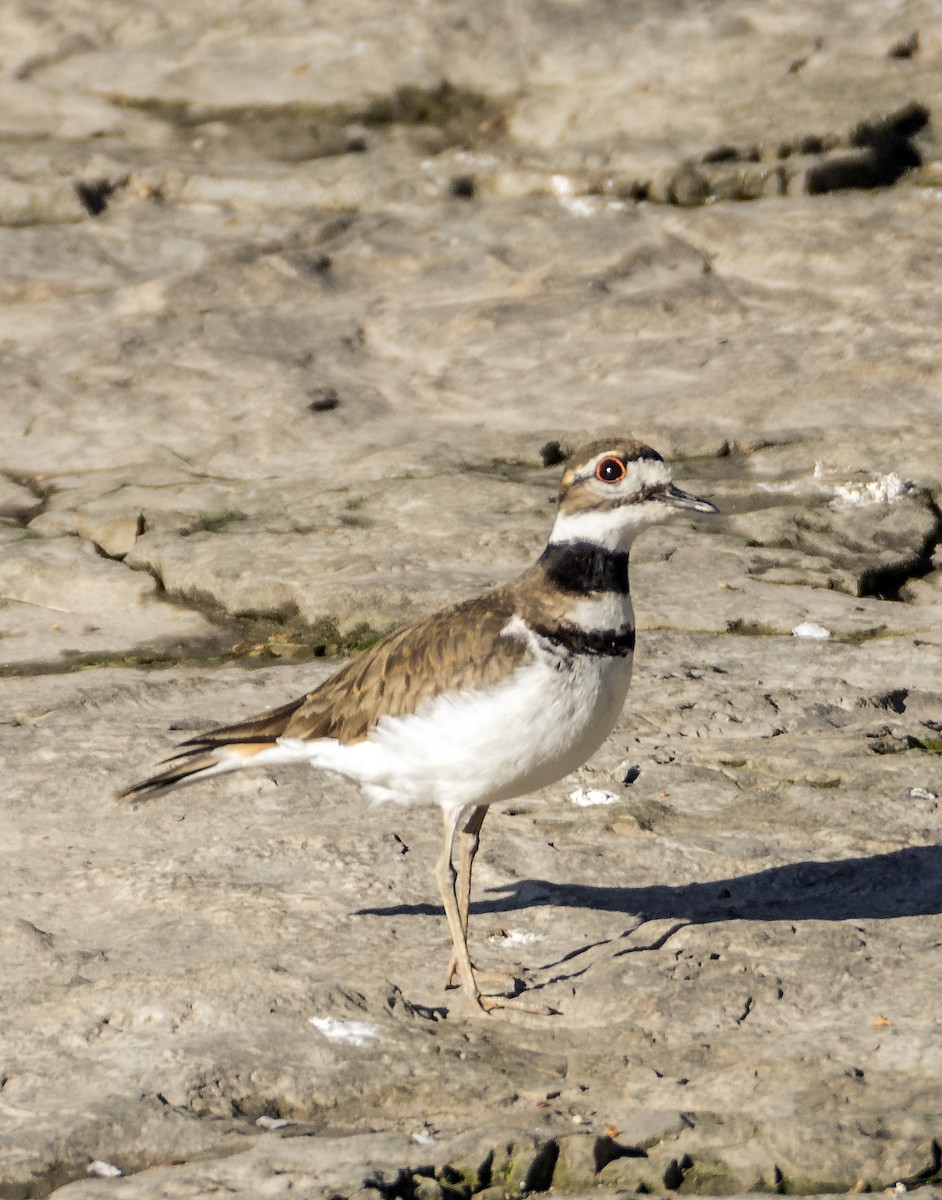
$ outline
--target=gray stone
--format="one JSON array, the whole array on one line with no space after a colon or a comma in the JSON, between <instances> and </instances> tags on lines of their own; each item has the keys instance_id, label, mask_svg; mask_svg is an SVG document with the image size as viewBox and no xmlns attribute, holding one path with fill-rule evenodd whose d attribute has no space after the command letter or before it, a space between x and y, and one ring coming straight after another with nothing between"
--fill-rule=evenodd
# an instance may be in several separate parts
<instances>
[{"instance_id":1,"label":"gray stone","mask_svg":"<svg viewBox=\"0 0 942 1200\"><path fill-rule=\"evenodd\" d=\"M3 437L0 443L0 953L0 1193L140 1196L495 1197L530 1189L839 1190L917 1185L937 1173L939 1055L933 973L913 968L937 955L940 674L938 375L942 21L935 5L858 5L851 16L801 3L759 14L727 0L686 12L655 6L322 3L313 18L295 3L66 3L7 11L0 85L0 322ZM513 1013L476 1023L441 985L448 945L431 876L440 828L435 813L369 808L348 785L301 770L227 777L130 812L110 798L191 731L258 712L316 685L336 663L257 664L350 645L511 576L542 548L561 468L542 466L541 447L629 428L674 460L679 483L718 501L724 517L665 526L631 554L639 637L633 692L614 737L570 782L491 813L484 834L470 930L477 960L515 975L562 1013L548 1022ZM881 136L901 137L921 162L884 187L810 194L869 171ZM568 797L577 786L615 793L614 805L580 809ZM365 1045L329 1039L327 1020L369 1026ZM88 1177L91 1162L114 1163L122 1178ZM792 636L810 622L831 632L822 642ZM887 56L917 28L910 58Z\"/></svg>"},{"instance_id":2,"label":"gray stone","mask_svg":"<svg viewBox=\"0 0 942 1200\"><path fill-rule=\"evenodd\" d=\"M132 571L121 564L98 555L90 542L68 537L22 538L6 545L0 563L0 645L5 663L48 662L60 666L78 660L106 659L117 655L153 653L210 637L216 631L196 612L158 599L156 581L145 572Z\"/></svg>"}]
</instances>

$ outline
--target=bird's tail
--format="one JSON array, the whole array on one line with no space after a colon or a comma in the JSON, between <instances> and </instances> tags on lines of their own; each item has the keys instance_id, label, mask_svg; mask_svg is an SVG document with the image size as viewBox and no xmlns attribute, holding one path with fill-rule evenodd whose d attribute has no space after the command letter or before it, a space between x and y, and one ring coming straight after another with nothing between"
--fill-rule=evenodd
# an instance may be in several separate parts
<instances>
[{"instance_id":1,"label":"bird's tail","mask_svg":"<svg viewBox=\"0 0 942 1200\"><path fill-rule=\"evenodd\" d=\"M167 768L117 793L119 800L141 801L152 798L176 786L196 782L214 775L233 771L248 765L259 751L269 746L255 746L221 747L211 750L194 749L185 751L165 760Z\"/></svg>"},{"instance_id":2,"label":"bird's tail","mask_svg":"<svg viewBox=\"0 0 942 1200\"><path fill-rule=\"evenodd\" d=\"M292 715L304 701L304 697L280 708L240 723L199 735L180 744L177 752L161 764L165 769L119 792L117 796L119 800L141 801L149 799L177 786L197 782L215 775L231 772L251 765L290 759L295 756L279 751L277 743Z\"/></svg>"}]
</instances>

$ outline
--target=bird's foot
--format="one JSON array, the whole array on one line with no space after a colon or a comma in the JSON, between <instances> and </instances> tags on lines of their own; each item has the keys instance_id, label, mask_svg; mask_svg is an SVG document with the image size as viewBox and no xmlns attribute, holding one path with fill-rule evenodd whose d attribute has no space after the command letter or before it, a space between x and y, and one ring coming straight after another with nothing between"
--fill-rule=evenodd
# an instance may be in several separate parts
<instances>
[{"instance_id":1,"label":"bird's foot","mask_svg":"<svg viewBox=\"0 0 942 1200\"><path fill-rule=\"evenodd\" d=\"M502 991L514 993L522 987L522 980L506 971L487 970L479 969L472 963L472 975L476 985L482 985ZM445 991L462 986L458 965L455 959L451 959L446 970L444 982Z\"/></svg>"},{"instance_id":2,"label":"bird's foot","mask_svg":"<svg viewBox=\"0 0 942 1200\"><path fill-rule=\"evenodd\" d=\"M471 987L464 987L476 1013L488 1014L499 1009L504 1009L541 1016L558 1015L558 1010L546 1005L537 1004L526 999L523 994L526 985L522 979L506 972L480 970L472 964ZM446 972L445 989L463 986L457 963L452 959ZM502 994L482 993L480 989L481 985L497 989Z\"/></svg>"},{"instance_id":3,"label":"bird's foot","mask_svg":"<svg viewBox=\"0 0 942 1200\"><path fill-rule=\"evenodd\" d=\"M538 1016L549 1016L560 1015L559 1010L547 1005L543 1005L528 1001L524 996L517 996L507 997L478 994L475 998L477 1010L486 1014L502 1009Z\"/></svg>"}]
</instances>

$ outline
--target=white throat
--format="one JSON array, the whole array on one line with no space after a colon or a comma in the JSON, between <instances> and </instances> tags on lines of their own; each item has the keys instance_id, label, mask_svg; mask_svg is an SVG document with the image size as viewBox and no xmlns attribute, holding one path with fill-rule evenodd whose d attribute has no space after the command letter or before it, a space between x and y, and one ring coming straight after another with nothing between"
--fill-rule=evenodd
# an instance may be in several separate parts
<instances>
[{"instance_id":1,"label":"white throat","mask_svg":"<svg viewBox=\"0 0 942 1200\"><path fill-rule=\"evenodd\" d=\"M579 542L587 542L612 551L627 551L639 534L658 519L662 505L646 503L635 506L629 505L609 510L591 508L569 513L562 509L558 512L548 542L557 544ZM662 516L669 515L666 509Z\"/></svg>"}]
</instances>

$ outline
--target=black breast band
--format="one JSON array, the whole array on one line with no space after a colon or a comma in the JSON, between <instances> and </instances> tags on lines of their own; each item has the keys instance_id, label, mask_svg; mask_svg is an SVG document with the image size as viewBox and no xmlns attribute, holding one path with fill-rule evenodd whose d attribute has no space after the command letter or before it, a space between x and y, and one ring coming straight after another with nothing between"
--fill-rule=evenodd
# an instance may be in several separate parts
<instances>
[{"instance_id":1,"label":"black breast band","mask_svg":"<svg viewBox=\"0 0 942 1200\"><path fill-rule=\"evenodd\" d=\"M635 644L635 630L632 624L615 629L601 630L586 630L567 622L553 627L532 626L533 634L574 655L587 655L601 657L624 657L633 652Z\"/></svg>"}]
</instances>

